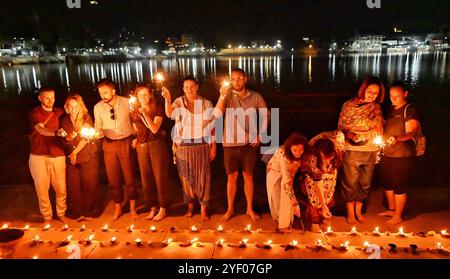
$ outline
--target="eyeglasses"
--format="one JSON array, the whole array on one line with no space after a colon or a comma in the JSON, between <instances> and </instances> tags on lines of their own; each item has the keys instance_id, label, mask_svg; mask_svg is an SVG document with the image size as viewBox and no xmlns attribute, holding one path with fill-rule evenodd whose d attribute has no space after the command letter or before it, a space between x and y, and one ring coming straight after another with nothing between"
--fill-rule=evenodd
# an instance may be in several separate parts
<instances>
[{"instance_id":1,"label":"eyeglasses","mask_svg":"<svg viewBox=\"0 0 450 279\"><path fill-rule=\"evenodd\" d=\"M111 107L110 112L111 116L110 114L111 120L115 120L115 112L113 107L112 109Z\"/></svg>"}]
</instances>

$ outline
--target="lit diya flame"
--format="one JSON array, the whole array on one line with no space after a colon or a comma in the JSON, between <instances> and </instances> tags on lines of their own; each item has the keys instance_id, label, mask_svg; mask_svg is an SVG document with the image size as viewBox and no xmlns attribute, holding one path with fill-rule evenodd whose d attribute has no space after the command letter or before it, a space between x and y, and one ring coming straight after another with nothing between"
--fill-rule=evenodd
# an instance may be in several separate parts
<instances>
[{"instance_id":1,"label":"lit diya flame","mask_svg":"<svg viewBox=\"0 0 450 279\"><path fill-rule=\"evenodd\" d=\"M248 239L242 239L240 242L241 245L246 245L248 243Z\"/></svg>"},{"instance_id":2,"label":"lit diya flame","mask_svg":"<svg viewBox=\"0 0 450 279\"><path fill-rule=\"evenodd\" d=\"M437 242L435 246L435 248L439 250L443 250L445 248L443 247L441 242Z\"/></svg>"},{"instance_id":3,"label":"lit diya flame","mask_svg":"<svg viewBox=\"0 0 450 279\"><path fill-rule=\"evenodd\" d=\"M347 249L349 245L349 241L345 241L344 243L340 244L341 249L342 248Z\"/></svg>"},{"instance_id":4,"label":"lit diya flame","mask_svg":"<svg viewBox=\"0 0 450 279\"><path fill-rule=\"evenodd\" d=\"M222 224L221 226L220 224L217 228L218 233L219 232L222 232L223 230Z\"/></svg>"},{"instance_id":5,"label":"lit diya flame","mask_svg":"<svg viewBox=\"0 0 450 279\"><path fill-rule=\"evenodd\" d=\"M155 76L156 81L160 83L162 83L165 79L163 74L161 73L157 73Z\"/></svg>"},{"instance_id":6,"label":"lit diya flame","mask_svg":"<svg viewBox=\"0 0 450 279\"><path fill-rule=\"evenodd\" d=\"M441 230L440 234L442 235L440 236L448 236L447 230L445 229L446 230Z\"/></svg>"},{"instance_id":7,"label":"lit diya flame","mask_svg":"<svg viewBox=\"0 0 450 279\"><path fill-rule=\"evenodd\" d=\"M251 226L249 223L245 228L244 230L248 232L252 231L251 230Z\"/></svg>"},{"instance_id":8,"label":"lit diya flame","mask_svg":"<svg viewBox=\"0 0 450 279\"><path fill-rule=\"evenodd\" d=\"M28 230L30 227L28 224L24 226L23 229L24 230Z\"/></svg>"},{"instance_id":9,"label":"lit diya flame","mask_svg":"<svg viewBox=\"0 0 450 279\"><path fill-rule=\"evenodd\" d=\"M197 232L198 230L198 228L196 226L192 226L191 229L192 232Z\"/></svg>"},{"instance_id":10,"label":"lit diya flame","mask_svg":"<svg viewBox=\"0 0 450 279\"><path fill-rule=\"evenodd\" d=\"M272 240L269 240L265 242L264 245L270 246L272 244Z\"/></svg>"},{"instance_id":11,"label":"lit diya flame","mask_svg":"<svg viewBox=\"0 0 450 279\"><path fill-rule=\"evenodd\" d=\"M297 240L293 240L290 244L293 246L297 246L298 245L298 241Z\"/></svg>"},{"instance_id":12,"label":"lit diya flame","mask_svg":"<svg viewBox=\"0 0 450 279\"><path fill-rule=\"evenodd\" d=\"M319 238L316 242L316 247L318 247L319 248L324 246L322 240L320 239Z\"/></svg>"},{"instance_id":13,"label":"lit diya flame","mask_svg":"<svg viewBox=\"0 0 450 279\"><path fill-rule=\"evenodd\" d=\"M369 246L369 242L365 241L363 245L365 245L363 246L367 248Z\"/></svg>"},{"instance_id":14,"label":"lit diya flame","mask_svg":"<svg viewBox=\"0 0 450 279\"><path fill-rule=\"evenodd\" d=\"M332 230L331 226L328 226L326 232L326 234L333 234L333 230Z\"/></svg>"},{"instance_id":15,"label":"lit diya flame","mask_svg":"<svg viewBox=\"0 0 450 279\"><path fill-rule=\"evenodd\" d=\"M404 232L404 231L403 227L400 227L399 230L398 235L404 237L402 236L406 236Z\"/></svg>"},{"instance_id":16,"label":"lit diya flame","mask_svg":"<svg viewBox=\"0 0 450 279\"><path fill-rule=\"evenodd\" d=\"M133 232L134 228L134 225L131 225L127 228L128 232Z\"/></svg>"},{"instance_id":17,"label":"lit diya flame","mask_svg":"<svg viewBox=\"0 0 450 279\"><path fill-rule=\"evenodd\" d=\"M156 227L155 226L151 226L150 229L151 232L155 232L156 231Z\"/></svg>"},{"instance_id":18,"label":"lit diya flame","mask_svg":"<svg viewBox=\"0 0 450 279\"><path fill-rule=\"evenodd\" d=\"M198 238L196 237L194 238L189 241L191 244L196 244L194 243L198 242Z\"/></svg>"},{"instance_id":19,"label":"lit diya flame","mask_svg":"<svg viewBox=\"0 0 450 279\"><path fill-rule=\"evenodd\" d=\"M373 235L380 235L379 227L375 227L375 229L373 231Z\"/></svg>"},{"instance_id":20,"label":"lit diya flame","mask_svg":"<svg viewBox=\"0 0 450 279\"><path fill-rule=\"evenodd\" d=\"M82 231L86 230L86 225L84 224L80 227L80 231Z\"/></svg>"},{"instance_id":21,"label":"lit diya flame","mask_svg":"<svg viewBox=\"0 0 450 279\"><path fill-rule=\"evenodd\" d=\"M110 240L111 243L113 244L117 243L117 237L112 237Z\"/></svg>"},{"instance_id":22,"label":"lit diya flame","mask_svg":"<svg viewBox=\"0 0 450 279\"><path fill-rule=\"evenodd\" d=\"M137 237L134 241L136 245L138 245L142 244L142 239L138 237L138 239Z\"/></svg>"},{"instance_id":23,"label":"lit diya flame","mask_svg":"<svg viewBox=\"0 0 450 279\"><path fill-rule=\"evenodd\" d=\"M163 241L164 244L169 245L172 241L172 239L170 238L168 239Z\"/></svg>"},{"instance_id":24,"label":"lit diya flame","mask_svg":"<svg viewBox=\"0 0 450 279\"><path fill-rule=\"evenodd\" d=\"M220 246L222 246L223 245L225 240L223 239L221 239L217 241L216 244Z\"/></svg>"},{"instance_id":25,"label":"lit diya flame","mask_svg":"<svg viewBox=\"0 0 450 279\"><path fill-rule=\"evenodd\" d=\"M37 256L33 256L33 259L39 259L39 257Z\"/></svg>"},{"instance_id":26,"label":"lit diya flame","mask_svg":"<svg viewBox=\"0 0 450 279\"><path fill-rule=\"evenodd\" d=\"M108 232L109 228L107 224L106 224L102 227L102 231L106 232L107 230Z\"/></svg>"},{"instance_id":27,"label":"lit diya flame","mask_svg":"<svg viewBox=\"0 0 450 279\"><path fill-rule=\"evenodd\" d=\"M373 141L373 144L382 148L386 145L385 144L384 140L382 136L379 135L375 137Z\"/></svg>"},{"instance_id":28,"label":"lit diya flame","mask_svg":"<svg viewBox=\"0 0 450 279\"><path fill-rule=\"evenodd\" d=\"M62 228L63 231L65 231L69 229L69 228L68 224L65 224Z\"/></svg>"},{"instance_id":29,"label":"lit diya flame","mask_svg":"<svg viewBox=\"0 0 450 279\"><path fill-rule=\"evenodd\" d=\"M34 242L38 242L42 240L41 239L39 235L35 235L35 237L33 239Z\"/></svg>"},{"instance_id":30,"label":"lit diya flame","mask_svg":"<svg viewBox=\"0 0 450 279\"><path fill-rule=\"evenodd\" d=\"M88 239L88 242L94 241L93 240L95 236L95 234L91 234Z\"/></svg>"},{"instance_id":31,"label":"lit diya flame","mask_svg":"<svg viewBox=\"0 0 450 279\"><path fill-rule=\"evenodd\" d=\"M4 225L3 223L2 229L8 229L9 227L9 225L5 223Z\"/></svg>"},{"instance_id":32,"label":"lit diya flame","mask_svg":"<svg viewBox=\"0 0 450 279\"><path fill-rule=\"evenodd\" d=\"M224 87L229 88L231 84L230 81L226 80L225 79L222 83L223 88Z\"/></svg>"},{"instance_id":33,"label":"lit diya flame","mask_svg":"<svg viewBox=\"0 0 450 279\"><path fill-rule=\"evenodd\" d=\"M356 227L354 227L356 226L352 227L351 233L352 235L356 235L358 233Z\"/></svg>"},{"instance_id":34,"label":"lit diya flame","mask_svg":"<svg viewBox=\"0 0 450 279\"><path fill-rule=\"evenodd\" d=\"M70 241L72 240L73 236L71 235L70 234L67 238L67 241L71 242Z\"/></svg>"},{"instance_id":35,"label":"lit diya flame","mask_svg":"<svg viewBox=\"0 0 450 279\"><path fill-rule=\"evenodd\" d=\"M95 129L91 127L83 127L80 132L81 137L85 139L94 139L97 133Z\"/></svg>"},{"instance_id":36,"label":"lit diya flame","mask_svg":"<svg viewBox=\"0 0 450 279\"><path fill-rule=\"evenodd\" d=\"M50 226L52 225L48 224L44 226L44 230L48 230L52 227Z\"/></svg>"}]
</instances>

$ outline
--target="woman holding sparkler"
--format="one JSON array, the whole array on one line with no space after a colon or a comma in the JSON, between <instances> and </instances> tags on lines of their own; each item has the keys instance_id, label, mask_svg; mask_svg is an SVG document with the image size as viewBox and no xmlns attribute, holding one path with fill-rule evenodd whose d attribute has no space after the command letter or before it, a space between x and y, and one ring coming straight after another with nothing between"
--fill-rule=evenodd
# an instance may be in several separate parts
<instances>
[{"instance_id":1,"label":"woman holding sparkler","mask_svg":"<svg viewBox=\"0 0 450 279\"><path fill-rule=\"evenodd\" d=\"M99 149L98 142L95 138L95 131L93 134L93 121L89 114L81 96L76 94L71 94L66 99L64 107L66 113L61 120L61 126L67 133L64 146L66 155L68 159L66 171L67 185L67 199L68 211L67 216L77 219L83 218L87 219L100 216L101 210L99 171Z\"/></svg>"},{"instance_id":2,"label":"woman holding sparkler","mask_svg":"<svg viewBox=\"0 0 450 279\"><path fill-rule=\"evenodd\" d=\"M147 218L148 220L159 221L166 217L166 209L168 206L168 198L167 189L169 165L167 159L169 156L167 145L164 139L164 131L160 130L163 120L163 111L161 107L156 104L155 98L151 88L147 85L137 85L134 91L136 99L136 105L132 108L131 117L136 133L136 137L131 144L136 148L143 189L146 201L151 210Z\"/></svg>"},{"instance_id":3,"label":"woman holding sparkler","mask_svg":"<svg viewBox=\"0 0 450 279\"><path fill-rule=\"evenodd\" d=\"M381 180L385 188L385 192L388 203L388 211L379 214L383 216L391 217L387 224L392 225L397 224L402 222L402 216L407 197L405 189L409 182L411 173L413 172L414 162L416 151L414 140L417 134L421 129L417 110L414 104L409 104L407 99L408 95L408 91L402 82L396 81L390 86L390 99L392 103L384 128L384 138L387 139L387 145L384 149L384 155L381 164Z\"/></svg>"},{"instance_id":4,"label":"woman holding sparkler","mask_svg":"<svg viewBox=\"0 0 450 279\"><path fill-rule=\"evenodd\" d=\"M346 151L343 160L343 174L341 179L342 189L342 194L346 202L347 212L347 222L353 224L358 221L363 223L367 220L362 214L363 201L367 199L369 192L378 150L380 148L373 142L377 135L382 135L383 125L383 120L382 111L380 105L383 102L385 93L384 86L380 79L375 77L368 77L362 83L358 91L357 96L344 103L340 114L338 126L339 130L343 131L346 139Z\"/></svg>"}]
</instances>

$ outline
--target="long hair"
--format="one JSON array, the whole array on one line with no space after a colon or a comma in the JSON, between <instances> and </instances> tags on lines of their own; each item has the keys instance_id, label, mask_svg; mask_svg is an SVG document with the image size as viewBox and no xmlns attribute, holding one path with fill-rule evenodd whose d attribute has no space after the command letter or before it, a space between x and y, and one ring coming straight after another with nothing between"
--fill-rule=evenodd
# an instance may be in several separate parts
<instances>
[{"instance_id":1,"label":"long hair","mask_svg":"<svg viewBox=\"0 0 450 279\"><path fill-rule=\"evenodd\" d=\"M310 149L308 141L306 137L301 134L297 132L294 132L287 138L283 145L284 152L286 157L291 161L297 161L302 159L305 154L309 152ZM304 149L304 151L301 158L297 158L292 154L291 147L294 145L299 145L299 144L303 145Z\"/></svg>"},{"instance_id":2,"label":"long hair","mask_svg":"<svg viewBox=\"0 0 450 279\"><path fill-rule=\"evenodd\" d=\"M82 127L84 123L84 122L88 116L88 111L84 102L81 96L77 94L69 94L66 99L65 101L64 108L65 112L70 115L69 110L69 101L74 100L78 103L79 110L77 114L78 115L74 115L74 121L73 125L74 125L76 131L79 131Z\"/></svg>"},{"instance_id":3,"label":"long hair","mask_svg":"<svg viewBox=\"0 0 450 279\"><path fill-rule=\"evenodd\" d=\"M323 167L323 160L321 154L322 152L326 157L330 157L334 154L334 158L332 160L332 165L336 168L340 167L341 161L336 151L334 143L329 139L323 138L319 139L315 142L313 146L314 150L314 154L317 159L317 167L320 169L324 168Z\"/></svg>"},{"instance_id":4,"label":"long hair","mask_svg":"<svg viewBox=\"0 0 450 279\"><path fill-rule=\"evenodd\" d=\"M133 110L132 114L137 114L137 108L144 106L144 105L148 105L150 115L154 115L154 114L156 111L156 103L152 88L148 85L144 84L137 84L135 88L133 92L134 92L137 102L137 104L138 104L136 109ZM147 89L149 93L149 100L148 104L141 104L137 95L138 92L143 89Z\"/></svg>"},{"instance_id":5,"label":"long hair","mask_svg":"<svg viewBox=\"0 0 450 279\"><path fill-rule=\"evenodd\" d=\"M369 76L363 80L356 96L364 101L365 91L370 85L374 84L379 86L380 90L377 97L376 102L381 103L384 101L385 95L385 88L383 82L377 77L371 76Z\"/></svg>"}]
</instances>

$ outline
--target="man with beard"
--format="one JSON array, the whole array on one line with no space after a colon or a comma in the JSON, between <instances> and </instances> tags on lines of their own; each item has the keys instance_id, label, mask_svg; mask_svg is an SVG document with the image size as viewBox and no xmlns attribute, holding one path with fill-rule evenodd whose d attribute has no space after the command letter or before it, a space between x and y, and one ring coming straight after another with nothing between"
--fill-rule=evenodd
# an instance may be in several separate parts
<instances>
[{"instance_id":1,"label":"man with beard","mask_svg":"<svg viewBox=\"0 0 450 279\"><path fill-rule=\"evenodd\" d=\"M237 186L237 180L240 168L244 179L244 189L247 205L246 213L251 219L256 220L260 218L253 210L253 201L254 191L253 172L257 161L257 157L262 134L265 133L268 118L268 114L262 119L263 124L258 131L257 125L258 121L257 112L261 110L268 112L264 99L259 93L246 89L247 77L246 73L241 69L237 68L232 70L231 75L231 89L224 85L220 89L220 96L216 108L220 110L225 116L225 126L223 139L224 159L224 163L227 175L227 192L228 208L222 220L227 221L234 215L234 203Z\"/></svg>"},{"instance_id":2,"label":"man with beard","mask_svg":"<svg viewBox=\"0 0 450 279\"><path fill-rule=\"evenodd\" d=\"M95 128L104 138L102 145L107 176L115 207L113 218L116 221L122 214L122 203L124 200L124 192L122 186L122 178L124 179L128 192L128 196L130 203L130 214L133 219L137 219L136 207L135 203L137 194L134 178L134 170L135 172L132 143L134 131L131 121L129 107L129 100L124 97L116 95L115 85L110 79L101 79L96 86L102 100L96 104L94 108Z\"/></svg>"},{"instance_id":3,"label":"man with beard","mask_svg":"<svg viewBox=\"0 0 450 279\"><path fill-rule=\"evenodd\" d=\"M40 106L33 109L29 114L29 120L32 128L31 137L31 151L29 159L29 164L30 172L33 178L38 198L40 211L45 221L50 221L53 217L52 207L49 196L49 188L51 183L56 195L56 204L57 218L62 222L66 211L66 190L65 171L66 167L64 151L62 145L61 137L65 137L68 134L62 129L60 129L60 117L63 113L63 110L59 108L54 108L55 98L55 91L51 88L40 88L38 98L41 104Z\"/></svg>"}]
</instances>

